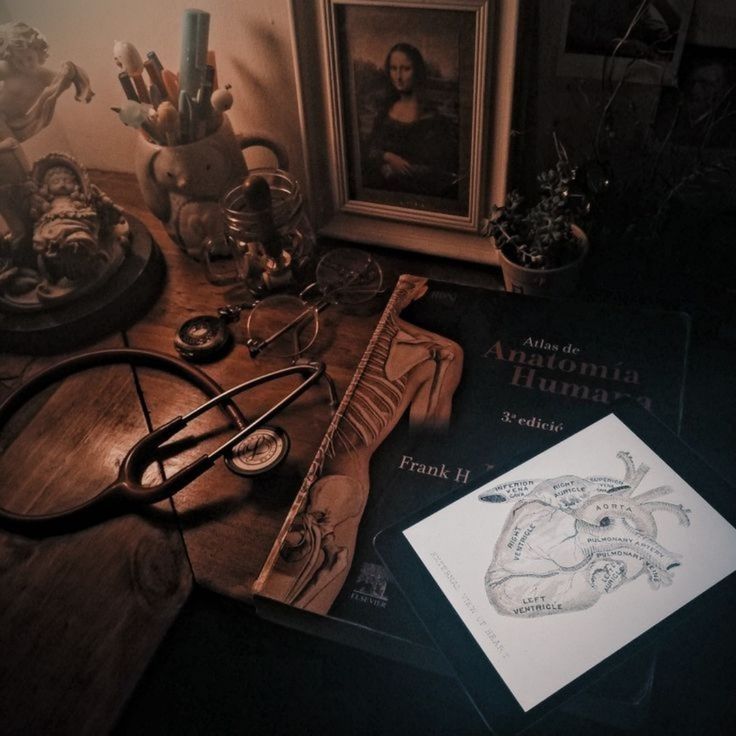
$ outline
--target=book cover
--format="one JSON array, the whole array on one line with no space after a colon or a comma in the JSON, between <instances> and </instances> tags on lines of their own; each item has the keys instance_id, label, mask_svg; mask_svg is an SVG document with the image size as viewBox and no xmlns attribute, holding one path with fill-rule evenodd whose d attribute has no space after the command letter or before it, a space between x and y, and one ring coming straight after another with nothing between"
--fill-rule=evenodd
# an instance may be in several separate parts
<instances>
[{"instance_id":1,"label":"book cover","mask_svg":"<svg viewBox=\"0 0 736 736\"><path fill-rule=\"evenodd\" d=\"M348 631L335 638L350 641L350 626L427 647L429 639L373 549L372 538L381 529L519 454L565 436L621 396L629 396L678 432L681 416L690 320L681 313L629 309L570 301L550 301L403 275L398 282L256 583L256 595L285 605L287 609L321 615Z\"/></svg>"}]
</instances>

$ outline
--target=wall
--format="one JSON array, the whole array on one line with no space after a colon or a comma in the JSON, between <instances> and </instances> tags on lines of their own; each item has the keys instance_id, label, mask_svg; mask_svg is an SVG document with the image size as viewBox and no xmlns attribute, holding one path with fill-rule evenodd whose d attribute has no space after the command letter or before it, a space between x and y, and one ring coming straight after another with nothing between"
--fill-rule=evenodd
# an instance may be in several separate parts
<instances>
[{"instance_id":1,"label":"wall","mask_svg":"<svg viewBox=\"0 0 736 736\"><path fill-rule=\"evenodd\" d=\"M733 313L736 217L736 3L719 0L695 0L683 50L682 61L714 58L724 65L730 90L701 121L704 125L678 129L676 122L687 123L687 94L700 95L701 81L690 90L687 63L680 64L675 80L679 86L637 79L631 67L624 78L604 73L598 56L598 72L580 60L566 69L559 63L565 37L567 0L523 0L519 45L510 185L531 196L536 190L536 174L557 161L552 132L556 133L575 164L580 166L578 184L594 194L592 212L584 226L593 246L585 279L617 294L679 308L696 304L714 312Z\"/></svg>"},{"instance_id":2,"label":"wall","mask_svg":"<svg viewBox=\"0 0 736 736\"><path fill-rule=\"evenodd\" d=\"M50 126L23 146L30 160L51 150L68 150L88 167L131 172L135 131L124 127L110 108L124 101L112 55L114 40L125 40L134 43L142 55L154 49L166 67L178 72L180 52L180 21L183 9L197 7L210 13L210 48L216 51L220 85L231 84L235 101L229 116L235 130L242 133L266 132L288 149L293 173L303 180L302 159L290 32L289 0L146 0L102 0L92 3L87 0L3 0L1 7L12 20L27 22L45 35L51 48L47 68L56 69L66 60L74 61L89 74L96 95L88 106L74 101L72 89L59 100L55 117ZM273 161L266 151L255 149L247 155L249 166L268 165Z\"/></svg>"}]
</instances>

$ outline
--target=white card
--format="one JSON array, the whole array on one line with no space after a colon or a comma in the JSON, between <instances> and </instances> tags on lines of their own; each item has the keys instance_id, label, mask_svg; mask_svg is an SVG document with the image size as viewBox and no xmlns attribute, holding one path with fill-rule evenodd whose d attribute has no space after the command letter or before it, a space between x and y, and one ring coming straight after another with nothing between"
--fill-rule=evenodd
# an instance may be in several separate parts
<instances>
[{"instance_id":1,"label":"white card","mask_svg":"<svg viewBox=\"0 0 736 736\"><path fill-rule=\"evenodd\" d=\"M404 531L405 536L522 708L526 712L736 570L736 530L687 483L614 415L609 415Z\"/></svg>"}]
</instances>

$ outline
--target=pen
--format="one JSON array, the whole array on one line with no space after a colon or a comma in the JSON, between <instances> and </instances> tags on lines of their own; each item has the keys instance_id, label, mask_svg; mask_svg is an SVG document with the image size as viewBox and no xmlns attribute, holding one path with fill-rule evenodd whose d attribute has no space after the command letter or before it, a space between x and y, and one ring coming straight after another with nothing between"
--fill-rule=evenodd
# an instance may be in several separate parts
<instances>
[{"instance_id":1,"label":"pen","mask_svg":"<svg viewBox=\"0 0 736 736\"><path fill-rule=\"evenodd\" d=\"M159 128L165 140L166 144L170 146L178 144L180 134L179 129L180 123L179 118L179 114L175 106L169 100L164 100L159 106L157 110Z\"/></svg>"},{"instance_id":2,"label":"pen","mask_svg":"<svg viewBox=\"0 0 736 736\"><path fill-rule=\"evenodd\" d=\"M130 74L130 78L131 78L135 87L138 97L141 102L148 103L152 102L146 85L141 73L137 73L135 74Z\"/></svg>"},{"instance_id":3,"label":"pen","mask_svg":"<svg viewBox=\"0 0 736 736\"><path fill-rule=\"evenodd\" d=\"M154 108L157 109L162 101L165 99L158 87L154 83L149 88L149 92L150 102Z\"/></svg>"},{"instance_id":4,"label":"pen","mask_svg":"<svg viewBox=\"0 0 736 736\"><path fill-rule=\"evenodd\" d=\"M137 102L140 101L135 88L131 79L127 72L121 71L118 76L121 86L127 99Z\"/></svg>"},{"instance_id":5,"label":"pen","mask_svg":"<svg viewBox=\"0 0 736 736\"><path fill-rule=\"evenodd\" d=\"M169 98L169 94L162 75L162 71L156 63L157 59L155 60L150 57L153 52L149 52L148 57L143 63L143 65L150 79L152 87L157 88L161 100Z\"/></svg>"},{"instance_id":6,"label":"pen","mask_svg":"<svg viewBox=\"0 0 736 736\"><path fill-rule=\"evenodd\" d=\"M143 120L140 124L140 128L144 131L153 142L160 145L164 145L164 141L161 137L155 123L149 120Z\"/></svg>"},{"instance_id":7,"label":"pen","mask_svg":"<svg viewBox=\"0 0 736 736\"><path fill-rule=\"evenodd\" d=\"M216 54L214 49L208 49L207 54L207 68L212 67L213 71L212 84L212 90L216 90L218 88L217 69L216 58Z\"/></svg>"},{"instance_id":8,"label":"pen","mask_svg":"<svg viewBox=\"0 0 736 736\"><path fill-rule=\"evenodd\" d=\"M196 102L197 124L197 138L202 138L209 132L214 114L211 102L212 86L212 81L214 77L215 71L213 67L208 65L204 81L198 92Z\"/></svg>"},{"instance_id":9,"label":"pen","mask_svg":"<svg viewBox=\"0 0 736 736\"><path fill-rule=\"evenodd\" d=\"M168 69L162 69L161 74L167 93L168 98L176 107L179 97L179 86L177 77L175 73Z\"/></svg>"},{"instance_id":10,"label":"pen","mask_svg":"<svg viewBox=\"0 0 736 736\"><path fill-rule=\"evenodd\" d=\"M198 95L198 99L203 107L203 117L207 117L212 113L211 97L212 93L215 88L214 83L216 76L216 68L210 65L207 65L204 81Z\"/></svg>"},{"instance_id":11,"label":"pen","mask_svg":"<svg viewBox=\"0 0 736 736\"><path fill-rule=\"evenodd\" d=\"M155 51L148 51L147 54L147 61L151 62L156 69L160 72L163 71L164 67Z\"/></svg>"}]
</instances>

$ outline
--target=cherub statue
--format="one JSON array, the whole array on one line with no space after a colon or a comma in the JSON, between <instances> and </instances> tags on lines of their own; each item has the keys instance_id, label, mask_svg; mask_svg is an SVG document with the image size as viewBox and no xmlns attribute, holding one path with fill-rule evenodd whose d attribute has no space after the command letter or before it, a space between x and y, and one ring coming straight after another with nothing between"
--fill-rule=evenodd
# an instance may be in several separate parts
<instances>
[{"instance_id":1,"label":"cherub statue","mask_svg":"<svg viewBox=\"0 0 736 736\"><path fill-rule=\"evenodd\" d=\"M85 72L72 62L65 62L57 73L43 67L48 55L48 43L40 32L22 22L0 25L0 310L21 311L44 309L73 300L97 287L121 265L129 244L129 228L119 208L90 182L85 168L66 154L52 153L41 158L30 168L20 144L51 123L58 97L73 84L77 101L89 102L94 95Z\"/></svg>"},{"instance_id":2,"label":"cherub statue","mask_svg":"<svg viewBox=\"0 0 736 736\"><path fill-rule=\"evenodd\" d=\"M89 180L86 170L71 157L60 153L51 153L35 162L31 173L27 207L32 230L31 247L5 244L5 263L0 258L0 305L17 310L51 306L64 303L85 293L93 286L99 284L121 264L129 246L129 229L120 209Z\"/></svg>"},{"instance_id":3,"label":"cherub statue","mask_svg":"<svg viewBox=\"0 0 736 736\"><path fill-rule=\"evenodd\" d=\"M72 62L65 62L57 73L43 67L48 55L48 45L44 36L35 29L20 21L0 25L0 147L13 145L9 139L24 141L36 134L51 122L57 100L63 92L73 84L75 88L75 100L89 102L94 94L90 86L89 78L83 70Z\"/></svg>"}]
</instances>

